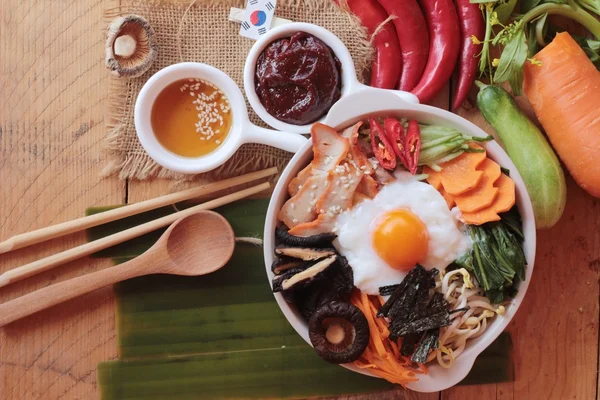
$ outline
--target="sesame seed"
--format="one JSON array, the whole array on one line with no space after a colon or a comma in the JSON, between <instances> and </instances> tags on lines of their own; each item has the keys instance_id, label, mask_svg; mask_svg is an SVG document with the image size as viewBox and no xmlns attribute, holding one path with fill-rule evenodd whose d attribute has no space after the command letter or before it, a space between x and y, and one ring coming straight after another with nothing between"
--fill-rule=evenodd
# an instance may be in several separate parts
<instances>
[{"instance_id":1,"label":"sesame seed","mask_svg":"<svg viewBox=\"0 0 600 400\"><path fill-rule=\"evenodd\" d=\"M293 219L293 221L292 219L293 223L298 223L299 222L298 219Z\"/></svg>"},{"instance_id":2,"label":"sesame seed","mask_svg":"<svg viewBox=\"0 0 600 400\"><path fill-rule=\"evenodd\" d=\"M322 209L320 209L319 212L321 214L325 213L326 212Z\"/></svg>"},{"instance_id":3,"label":"sesame seed","mask_svg":"<svg viewBox=\"0 0 600 400\"><path fill-rule=\"evenodd\" d=\"M221 141L220 140L216 140L215 143L217 144L221 144Z\"/></svg>"},{"instance_id":4,"label":"sesame seed","mask_svg":"<svg viewBox=\"0 0 600 400\"><path fill-rule=\"evenodd\" d=\"M312 210L311 206L310 208L309 206L307 209L307 213L308 211L310 213Z\"/></svg>"},{"instance_id":5,"label":"sesame seed","mask_svg":"<svg viewBox=\"0 0 600 400\"><path fill-rule=\"evenodd\" d=\"M346 200L347 198L347 196L341 196L342 201L343 200Z\"/></svg>"},{"instance_id":6,"label":"sesame seed","mask_svg":"<svg viewBox=\"0 0 600 400\"><path fill-rule=\"evenodd\" d=\"M290 203L290 207L293 209L295 209L295 204L294 203Z\"/></svg>"},{"instance_id":7,"label":"sesame seed","mask_svg":"<svg viewBox=\"0 0 600 400\"><path fill-rule=\"evenodd\" d=\"M315 184L314 183L311 187L311 189L314 189L312 190L317 189L317 185Z\"/></svg>"},{"instance_id":8,"label":"sesame seed","mask_svg":"<svg viewBox=\"0 0 600 400\"><path fill-rule=\"evenodd\" d=\"M299 185L298 188L298 190L302 189L303 185Z\"/></svg>"},{"instance_id":9,"label":"sesame seed","mask_svg":"<svg viewBox=\"0 0 600 400\"><path fill-rule=\"evenodd\" d=\"M345 184L344 187L344 188L348 189L346 188L349 188L350 185L349 184Z\"/></svg>"}]
</instances>

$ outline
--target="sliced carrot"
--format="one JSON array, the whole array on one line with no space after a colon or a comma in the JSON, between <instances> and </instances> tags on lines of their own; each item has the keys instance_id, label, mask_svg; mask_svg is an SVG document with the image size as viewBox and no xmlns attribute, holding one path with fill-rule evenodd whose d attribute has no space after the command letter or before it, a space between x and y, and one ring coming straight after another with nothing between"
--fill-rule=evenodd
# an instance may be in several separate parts
<instances>
[{"instance_id":1,"label":"sliced carrot","mask_svg":"<svg viewBox=\"0 0 600 400\"><path fill-rule=\"evenodd\" d=\"M498 221L502 218L497 214L510 210L515 203L515 185L513 180L502 173L500 177L495 184L498 190L498 195L491 205L478 211L471 213L462 213L460 218L464 223L474 225L480 225L487 222Z\"/></svg>"},{"instance_id":2,"label":"sliced carrot","mask_svg":"<svg viewBox=\"0 0 600 400\"><path fill-rule=\"evenodd\" d=\"M477 211L473 213L462 213L460 219L463 223L471 225L481 225L487 222L498 221L502 218L498 215L492 207L487 207L487 208Z\"/></svg>"},{"instance_id":3,"label":"sliced carrot","mask_svg":"<svg viewBox=\"0 0 600 400\"><path fill-rule=\"evenodd\" d=\"M514 206L515 202L515 184L513 180L505 174L501 174L500 178L498 180L495 185L498 187L499 192L498 196L493 203L492 206L497 213L500 213L508 211Z\"/></svg>"},{"instance_id":4,"label":"sliced carrot","mask_svg":"<svg viewBox=\"0 0 600 400\"><path fill-rule=\"evenodd\" d=\"M438 190L442 195L444 198L447 204L449 209L452 209L455 205L455 203L454 196L451 195L445 191L443 187L440 187Z\"/></svg>"},{"instance_id":5,"label":"sliced carrot","mask_svg":"<svg viewBox=\"0 0 600 400\"><path fill-rule=\"evenodd\" d=\"M462 213L472 213L490 206L495 200L499 190L498 188L494 187L495 182L500 178L501 174L500 166L490 159L486 158L478 169L483 171L483 176L478 185L474 188L460 195L454 196L453 200L455 201L457 206Z\"/></svg>"},{"instance_id":6,"label":"sliced carrot","mask_svg":"<svg viewBox=\"0 0 600 400\"><path fill-rule=\"evenodd\" d=\"M356 290L351 294L350 302L361 310L367 319L369 326L370 336L368 346L359 359L354 362L357 367L363 369L367 369L375 375L383 378L393 383L403 385L418 380L417 374L422 372L422 368L414 368L409 358L401 356L398 345L389 339L389 331L387 319L377 317L376 315L384 300L379 296L369 296Z\"/></svg>"},{"instance_id":7,"label":"sliced carrot","mask_svg":"<svg viewBox=\"0 0 600 400\"><path fill-rule=\"evenodd\" d=\"M439 191L443 189L442 184L442 176L441 171L436 171L427 166L423 166L423 173L428 175L427 180L429 184Z\"/></svg>"},{"instance_id":8,"label":"sliced carrot","mask_svg":"<svg viewBox=\"0 0 600 400\"><path fill-rule=\"evenodd\" d=\"M483 175L482 171L477 170L478 166L486 159L486 154L484 150L483 152L466 152L448 162L441 164L441 171L435 171L429 168L427 168L423 171L429 175L427 181L435 187L441 179L442 185L446 192L452 195L459 195L468 191L476 187L481 179ZM482 147L471 143L470 147L478 149L482 149Z\"/></svg>"}]
</instances>

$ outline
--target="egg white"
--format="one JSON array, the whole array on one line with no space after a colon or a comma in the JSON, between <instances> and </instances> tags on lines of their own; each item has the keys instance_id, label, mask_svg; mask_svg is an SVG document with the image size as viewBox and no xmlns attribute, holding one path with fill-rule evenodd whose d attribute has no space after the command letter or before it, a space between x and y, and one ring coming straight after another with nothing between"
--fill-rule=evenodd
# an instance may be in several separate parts
<instances>
[{"instance_id":1,"label":"egg white","mask_svg":"<svg viewBox=\"0 0 600 400\"><path fill-rule=\"evenodd\" d=\"M374 199L364 201L353 208L344 212L338 216L336 227L337 239L334 243L339 253L346 257L353 270L355 287L366 293L376 295L379 287L400 283L408 273L392 268L379 256L373 246L373 233L376 228L378 218L387 212L398 209L407 209L414 213L427 227L429 239L427 257L420 262L426 269L436 268L441 271L452 262L471 249L472 242L459 228L458 214L449 210L443 196L431 185L412 179L400 179L383 187Z\"/></svg>"}]
</instances>

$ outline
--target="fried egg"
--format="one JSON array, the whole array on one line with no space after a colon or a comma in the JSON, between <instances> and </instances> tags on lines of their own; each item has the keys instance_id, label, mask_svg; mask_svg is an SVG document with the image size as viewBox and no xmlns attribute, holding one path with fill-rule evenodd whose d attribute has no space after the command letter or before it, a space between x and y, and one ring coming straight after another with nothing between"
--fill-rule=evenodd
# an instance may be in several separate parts
<instances>
[{"instance_id":1,"label":"fried egg","mask_svg":"<svg viewBox=\"0 0 600 400\"><path fill-rule=\"evenodd\" d=\"M429 184L412 179L408 180L399 180L384 186L375 198L364 201L339 215L336 224L337 239L335 245L340 254L346 257L353 270L355 287L368 294L378 294L379 287L400 283L411 269L418 263L429 269L436 268L441 271L452 262L471 249L471 240L459 229L458 214L450 210L441 194Z\"/></svg>"}]
</instances>

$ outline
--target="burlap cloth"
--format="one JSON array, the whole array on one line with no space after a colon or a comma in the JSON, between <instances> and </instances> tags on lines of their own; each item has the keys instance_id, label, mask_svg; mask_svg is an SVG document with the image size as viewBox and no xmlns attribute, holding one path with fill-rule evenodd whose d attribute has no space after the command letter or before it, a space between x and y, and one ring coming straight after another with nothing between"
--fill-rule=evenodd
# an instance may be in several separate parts
<instances>
[{"instance_id":1,"label":"burlap cloth","mask_svg":"<svg viewBox=\"0 0 600 400\"><path fill-rule=\"evenodd\" d=\"M248 51L255 41L239 36L240 24L227 21L231 7L245 8L243 0L199 0L187 11L190 1L154 1L124 0L119 7L106 10L105 19L107 24L118 16L134 13L145 17L154 28L159 49L158 56L151 69L139 78L129 79L111 77L109 99L106 147L110 156L108 165L103 170L104 175L118 174L121 179L146 179L154 177L181 179L191 178L160 167L146 154L138 140L135 132L133 112L136 98L146 80L158 70L172 64L184 61L204 62L223 70L243 89L243 67ZM373 51L365 32L356 18L339 8L330 0L277 0L276 16L296 21L316 23L332 31L346 44L355 62L357 71L363 71L369 66ZM242 173L272 166L284 167L291 157L290 153L263 145L248 144L241 147L237 153L223 166L211 172L197 176L193 180L208 181L238 175ZM254 113L249 107L250 120L259 125L265 126ZM180 38L178 31L181 22L182 29ZM182 58L178 55L180 44Z\"/></svg>"}]
</instances>

